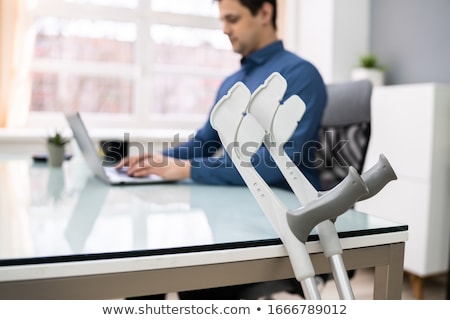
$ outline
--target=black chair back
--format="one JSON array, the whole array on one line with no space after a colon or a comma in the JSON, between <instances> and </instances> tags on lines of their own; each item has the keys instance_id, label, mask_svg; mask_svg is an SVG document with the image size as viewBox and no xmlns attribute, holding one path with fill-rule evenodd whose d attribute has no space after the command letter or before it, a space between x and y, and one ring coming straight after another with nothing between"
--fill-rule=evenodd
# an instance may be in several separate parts
<instances>
[{"instance_id":1,"label":"black chair back","mask_svg":"<svg viewBox=\"0 0 450 320\"><path fill-rule=\"evenodd\" d=\"M371 126L371 107L372 83L368 80L361 80L348 82L327 84L328 102L322 120L322 125L320 131L320 145L317 151L316 158L321 186L321 190L329 190L339 183L347 174L349 166L353 166L360 174L362 171L370 138Z\"/></svg>"}]
</instances>

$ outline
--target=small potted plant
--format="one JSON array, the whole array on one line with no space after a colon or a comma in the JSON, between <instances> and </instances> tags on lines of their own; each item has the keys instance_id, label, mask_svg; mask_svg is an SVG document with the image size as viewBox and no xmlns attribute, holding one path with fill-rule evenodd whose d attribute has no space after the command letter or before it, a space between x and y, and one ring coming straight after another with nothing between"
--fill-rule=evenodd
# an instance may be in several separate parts
<instances>
[{"instance_id":1,"label":"small potted plant","mask_svg":"<svg viewBox=\"0 0 450 320\"><path fill-rule=\"evenodd\" d=\"M47 142L48 158L48 162L51 167L61 167L65 157L65 145L71 140L63 136L60 131L56 130L54 134L48 137Z\"/></svg>"},{"instance_id":2,"label":"small potted plant","mask_svg":"<svg viewBox=\"0 0 450 320\"><path fill-rule=\"evenodd\" d=\"M361 56L359 62L359 67L352 70L351 76L352 80L356 80L367 79L371 81L374 86L380 86L384 85L385 75L384 68L378 65L377 57L373 54L367 54Z\"/></svg>"}]
</instances>

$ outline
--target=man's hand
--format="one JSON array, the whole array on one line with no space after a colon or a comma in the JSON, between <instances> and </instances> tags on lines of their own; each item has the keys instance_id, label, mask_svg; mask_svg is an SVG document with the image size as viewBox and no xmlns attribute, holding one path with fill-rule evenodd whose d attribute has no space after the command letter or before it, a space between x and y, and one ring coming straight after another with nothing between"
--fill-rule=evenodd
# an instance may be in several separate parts
<instances>
[{"instance_id":1,"label":"man's hand","mask_svg":"<svg viewBox=\"0 0 450 320\"><path fill-rule=\"evenodd\" d=\"M132 156L124 158L120 163L116 165L116 169L127 167L127 175L135 177L142 177L154 174L159 176L166 180L181 180L190 178L190 164L189 160L183 160L164 156L160 154L147 154L140 156Z\"/></svg>"}]
</instances>

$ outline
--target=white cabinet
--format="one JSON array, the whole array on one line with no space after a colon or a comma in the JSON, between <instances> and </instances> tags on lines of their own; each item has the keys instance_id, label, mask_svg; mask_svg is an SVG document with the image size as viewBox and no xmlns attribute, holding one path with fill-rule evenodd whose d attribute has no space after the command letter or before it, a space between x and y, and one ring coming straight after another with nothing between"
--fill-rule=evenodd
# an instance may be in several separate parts
<instances>
[{"instance_id":1,"label":"white cabinet","mask_svg":"<svg viewBox=\"0 0 450 320\"><path fill-rule=\"evenodd\" d=\"M421 84L374 87L372 105L372 134L366 161L366 169L376 162L380 153L385 154L398 176L398 180L390 182L376 197L357 203L355 209L388 219L409 224L409 238L406 243L404 269L415 276L422 278L447 271L449 262L450 206L450 85L436 84Z\"/></svg>"}]
</instances>

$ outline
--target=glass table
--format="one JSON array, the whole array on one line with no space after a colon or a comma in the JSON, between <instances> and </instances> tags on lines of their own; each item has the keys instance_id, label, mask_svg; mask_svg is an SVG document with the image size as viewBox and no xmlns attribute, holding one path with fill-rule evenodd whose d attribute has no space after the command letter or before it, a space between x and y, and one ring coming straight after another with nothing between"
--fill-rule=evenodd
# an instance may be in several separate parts
<instances>
[{"instance_id":1,"label":"glass table","mask_svg":"<svg viewBox=\"0 0 450 320\"><path fill-rule=\"evenodd\" d=\"M176 183L139 186L109 186L93 177L81 159L67 160L62 168L49 168L47 164L35 163L28 157L4 157L0 162L0 173L2 177L0 184L0 299L105 299L180 291L217 286L291 278L293 273L283 244L246 187L201 185L186 181ZM348 269L375 267L375 280L374 299L401 299L404 243L407 239L407 226L351 210L337 218L336 225L344 251L344 261ZM330 272L329 265L323 254L317 234L314 229L308 240L307 246L317 274ZM301 206L292 193L282 190L274 190L289 209Z\"/></svg>"}]
</instances>

